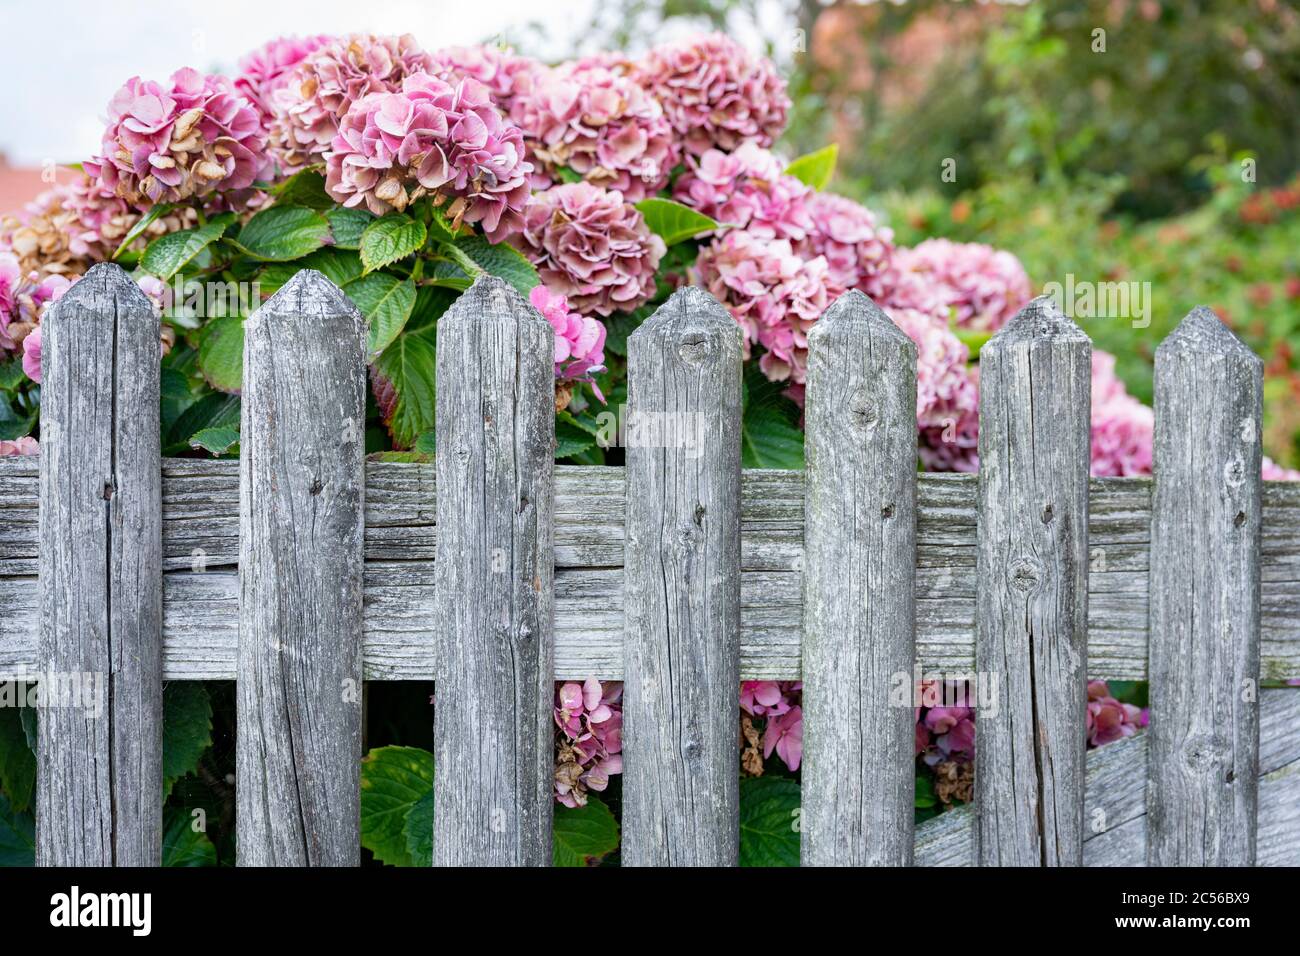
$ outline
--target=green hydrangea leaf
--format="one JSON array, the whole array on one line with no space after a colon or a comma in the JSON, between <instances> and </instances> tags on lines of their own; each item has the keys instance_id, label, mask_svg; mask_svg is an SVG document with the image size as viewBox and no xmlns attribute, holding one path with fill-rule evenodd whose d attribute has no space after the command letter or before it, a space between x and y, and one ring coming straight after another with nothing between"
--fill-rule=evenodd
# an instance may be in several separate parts
<instances>
[{"instance_id":1,"label":"green hydrangea leaf","mask_svg":"<svg viewBox=\"0 0 1300 956\"><path fill-rule=\"evenodd\" d=\"M240 437L240 429L230 425L202 429L190 437L189 442L191 447L205 450L214 456L220 456L229 452L238 444Z\"/></svg>"},{"instance_id":2,"label":"green hydrangea leaf","mask_svg":"<svg viewBox=\"0 0 1300 956\"><path fill-rule=\"evenodd\" d=\"M787 776L744 777L740 782L739 817L739 865L749 867L798 866L800 851L799 817L800 805L800 788L797 782Z\"/></svg>"},{"instance_id":3,"label":"green hydrangea leaf","mask_svg":"<svg viewBox=\"0 0 1300 956\"><path fill-rule=\"evenodd\" d=\"M834 174L838 157L838 144L832 144L824 148L797 158L786 167L785 173L797 179L816 190L821 191L829 184Z\"/></svg>"},{"instance_id":4,"label":"green hydrangea leaf","mask_svg":"<svg viewBox=\"0 0 1300 956\"><path fill-rule=\"evenodd\" d=\"M540 277L531 262L514 247L504 243L493 244L477 234L458 238L452 246L444 244L443 248L453 252L467 273L473 274L474 268L506 280L526 298L532 289L541 283Z\"/></svg>"},{"instance_id":5,"label":"green hydrangea leaf","mask_svg":"<svg viewBox=\"0 0 1300 956\"><path fill-rule=\"evenodd\" d=\"M333 209L326 210L324 214L330 225L335 249L359 250L361 239L365 230L376 217L366 210L362 209L338 207Z\"/></svg>"},{"instance_id":6,"label":"green hydrangea leaf","mask_svg":"<svg viewBox=\"0 0 1300 956\"><path fill-rule=\"evenodd\" d=\"M589 795L587 804L583 807L573 808L557 805L554 812L553 829L553 867L577 867L590 866L618 848L620 837L619 825L609 807L593 795Z\"/></svg>"},{"instance_id":7,"label":"green hydrangea leaf","mask_svg":"<svg viewBox=\"0 0 1300 956\"><path fill-rule=\"evenodd\" d=\"M275 205L257 212L243 227L236 238L229 241L249 255L259 260L283 262L301 258L322 247L331 237L330 221L318 211L299 205Z\"/></svg>"},{"instance_id":8,"label":"green hydrangea leaf","mask_svg":"<svg viewBox=\"0 0 1300 956\"><path fill-rule=\"evenodd\" d=\"M162 235L148 244L140 261L140 267L163 281L169 280L211 244L221 238L236 220L234 213L224 213L215 217L205 225Z\"/></svg>"},{"instance_id":9,"label":"green hydrangea leaf","mask_svg":"<svg viewBox=\"0 0 1300 956\"><path fill-rule=\"evenodd\" d=\"M636 204L636 208L642 214L649 230L661 237L668 247L706 232L717 229L719 225L715 220L673 200L651 197Z\"/></svg>"},{"instance_id":10,"label":"green hydrangea leaf","mask_svg":"<svg viewBox=\"0 0 1300 956\"><path fill-rule=\"evenodd\" d=\"M416 284L410 279L400 279L392 274L372 272L346 284L343 289L368 320L368 353L373 356L387 348L403 330L413 311L417 297Z\"/></svg>"},{"instance_id":11,"label":"green hydrangea leaf","mask_svg":"<svg viewBox=\"0 0 1300 956\"><path fill-rule=\"evenodd\" d=\"M361 276L364 270L358 252L332 247L324 247L300 259L289 262L268 264L258 277L259 292L265 296L272 295L304 268L309 268L320 272L340 287Z\"/></svg>"},{"instance_id":12,"label":"green hydrangea leaf","mask_svg":"<svg viewBox=\"0 0 1300 956\"><path fill-rule=\"evenodd\" d=\"M404 214L393 213L372 221L365 229L360 240L360 257L368 273L412 255L423 246L427 238L427 230L424 224Z\"/></svg>"},{"instance_id":13,"label":"green hydrangea leaf","mask_svg":"<svg viewBox=\"0 0 1300 956\"><path fill-rule=\"evenodd\" d=\"M432 794L434 767L433 754L418 747L388 746L371 750L362 761L360 811L361 845L372 852L380 862L396 866L416 866L409 850L406 837L407 820L416 804L424 797Z\"/></svg>"},{"instance_id":14,"label":"green hydrangea leaf","mask_svg":"<svg viewBox=\"0 0 1300 956\"><path fill-rule=\"evenodd\" d=\"M755 363L745 373L745 396L742 414L742 465L747 468L802 469L804 465L804 435L798 424L798 409L791 400L781 395L786 383L768 382Z\"/></svg>"},{"instance_id":15,"label":"green hydrangea leaf","mask_svg":"<svg viewBox=\"0 0 1300 956\"><path fill-rule=\"evenodd\" d=\"M213 320L203 327L198 350L198 366L205 380L216 390L230 394L238 394L242 387L242 365L244 345L243 319L233 316Z\"/></svg>"},{"instance_id":16,"label":"green hydrangea leaf","mask_svg":"<svg viewBox=\"0 0 1300 956\"><path fill-rule=\"evenodd\" d=\"M216 850L206 832L194 830L195 819L188 808L168 808L165 815L161 864L165 867L202 867L217 866Z\"/></svg>"}]
</instances>

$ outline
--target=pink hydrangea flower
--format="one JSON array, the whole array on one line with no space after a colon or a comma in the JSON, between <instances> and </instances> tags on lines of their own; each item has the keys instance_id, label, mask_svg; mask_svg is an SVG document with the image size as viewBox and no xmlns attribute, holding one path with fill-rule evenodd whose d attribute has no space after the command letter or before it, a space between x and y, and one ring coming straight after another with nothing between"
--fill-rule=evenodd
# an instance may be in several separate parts
<instances>
[{"instance_id":1,"label":"pink hydrangea flower","mask_svg":"<svg viewBox=\"0 0 1300 956\"><path fill-rule=\"evenodd\" d=\"M331 147L343 118L360 99L372 94L398 92L407 76L433 70L432 59L410 35L390 36L354 34L331 41L311 53L291 70L271 94L273 116L270 126L271 150L287 172L323 160Z\"/></svg>"},{"instance_id":2,"label":"pink hydrangea flower","mask_svg":"<svg viewBox=\"0 0 1300 956\"><path fill-rule=\"evenodd\" d=\"M1300 481L1300 471L1280 466L1267 456L1264 456L1262 462L1262 480L1287 481Z\"/></svg>"},{"instance_id":3,"label":"pink hydrangea flower","mask_svg":"<svg viewBox=\"0 0 1300 956\"><path fill-rule=\"evenodd\" d=\"M1124 384L1114 373L1115 356L1095 349L1092 354L1091 401L1091 473L1097 477L1143 475L1151 475L1154 423L1154 411L1128 394Z\"/></svg>"},{"instance_id":4,"label":"pink hydrangea flower","mask_svg":"<svg viewBox=\"0 0 1300 956\"><path fill-rule=\"evenodd\" d=\"M784 129L791 104L784 83L769 60L751 54L732 39L718 32L662 45L651 50L637 69L637 80L662 103L666 115L690 154L699 155L714 147L730 151L751 138L768 147Z\"/></svg>"},{"instance_id":5,"label":"pink hydrangea flower","mask_svg":"<svg viewBox=\"0 0 1300 956\"><path fill-rule=\"evenodd\" d=\"M234 87L257 108L264 125L268 127L274 114L273 95L288 83L292 69L314 52L334 40L330 35L318 35L306 37L293 36L274 38L238 61L240 72L234 79Z\"/></svg>"},{"instance_id":6,"label":"pink hydrangea flower","mask_svg":"<svg viewBox=\"0 0 1300 956\"><path fill-rule=\"evenodd\" d=\"M22 344L23 353L22 358L22 366L24 373L29 379L38 384L42 382L41 347L41 329L37 327L23 339Z\"/></svg>"},{"instance_id":7,"label":"pink hydrangea flower","mask_svg":"<svg viewBox=\"0 0 1300 956\"><path fill-rule=\"evenodd\" d=\"M795 178L784 174L782 161L752 140L729 154L715 149L688 159L688 170L674 183L674 198L726 226L745 229L757 237L804 241L815 229L810 204L815 194L813 189Z\"/></svg>"},{"instance_id":8,"label":"pink hydrangea flower","mask_svg":"<svg viewBox=\"0 0 1300 956\"><path fill-rule=\"evenodd\" d=\"M975 708L970 698L970 687L966 681L945 681L925 680L918 687L922 706L915 708L915 751L929 767L948 760L966 763L973 759L975 738Z\"/></svg>"},{"instance_id":9,"label":"pink hydrangea flower","mask_svg":"<svg viewBox=\"0 0 1300 956\"><path fill-rule=\"evenodd\" d=\"M806 256L825 256L831 280L843 289L858 289L875 298L881 294L881 280L890 265L894 250L892 230L879 225L873 213L861 204L837 195L823 192L813 194L806 202L813 224L804 247Z\"/></svg>"},{"instance_id":10,"label":"pink hydrangea flower","mask_svg":"<svg viewBox=\"0 0 1300 956\"><path fill-rule=\"evenodd\" d=\"M558 802L571 808L586 805L588 791L605 791L611 776L622 772L622 682L603 682L590 678L582 684L567 682L557 686L554 716L557 728L557 760L555 772L555 795Z\"/></svg>"},{"instance_id":11,"label":"pink hydrangea flower","mask_svg":"<svg viewBox=\"0 0 1300 956\"><path fill-rule=\"evenodd\" d=\"M664 187L677 160L677 146L661 105L634 81L602 66L589 64L581 66L570 65L533 74L530 78L531 90L512 99L511 118L524 132L531 157L537 165L533 186L543 190L561 178L561 169L570 169L594 185L620 191L629 202L636 202Z\"/></svg>"},{"instance_id":12,"label":"pink hydrangea flower","mask_svg":"<svg viewBox=\"0 0 1300 956\"><path fill-rule=\"evenodd\" d=\"M550 291L542 284L530 290L530 302L553 327L555 334L555 372L557 379L594 383L591 375L604 370L604 347L606 332L604 324L595 319L584 317L570 310L565 296Z\"/></svg>"},{"instance_id":13,"label":"pink hydrangea flower","mask_svg":"<svg viewBox=\"0 0 1300 956\"><path fill-rule=\"evenodd\" d=\"M801 681L743 681L741 686L740 705L743 712L751 716L762 717L780 716L789 712L801 701L801 693L803 685Z\"/></svg>"},{"instance_id":14,"label":"pink hydrangea flower","mask_svg":"<svg viewBox=\"0 0 1300 956\"><path fill-rule=\"evenodd\" d=\"M133 77L113 96L109 106L109 124L102 139L102 154L84 165L108 191L143 209L160 202L176 202L222 190L247 189L266 166L265 137L257 110L237 92L228 79L187 68L176 71L166 85Z\"/></svg>"},{"instance_id":15,"label":"pink hydrangea flower","mask_svg":"<svg viewBox=\"0 0 1300 956\"><path fill-rule=\"evenodd\" d=\"M806 260L795 253L789 240L764 238L743 230L731 230L702 249L693 270L699 282L729 309L744 333L747 358L754 343L765 349L758 363L769 380L803 384L806 377L807 333L829 305L835 290L829 283L827 262L821 256Z\"/></svg>"},{"instance_id":16,"label":"pink hydrangea flower","mask_svg":"<svg viewBox=\"0 0 1300 956\"><path fill-rule=\"evenodd\" d=\"M1030 300L1032 291L1027 274L1017 258L1010 253L977 243L958 243L943 239L927 239L912 249L901 248L896 251L895 262L900 269L917 273L941 296L946 307L950 308L958 325L963 328L993 331L999 328Z\"/></svg>"},{"instance_id":17,"label":"pink hydrangea flower","mask_svg":"<svg viewBox=\"0 0 1300 956\"><path fill-rule=\"evenodd\" d=\"M66 291L73 281L60 273L42 277L36 273L23 274L16 258L11 252L0 252L0 351L9 354L23 350L23 369L33 381L40 382L39 347L39 324L46 308Z\"/></svg>"},{"instance_id":18,"label":"pink hydrangea flower","mask_svg":"<svg viewBox=\"0 0 1300 956\"><path fill-rule=\"evenodd\" d=\"M657 266L667 250L662 239L649 231L641 214L616 190L606 190L584 182L556 186L532 196L524 213L524 228L511 240L534 263L545 286L566 297L570 308L584 314L607 316L617 311L632 311L649 299L655 291Z\"/></svg>"},{"instance_id":19,"label":"pink hydrangea flower","mask_svg":"<svg viewBox=\"0 0 1300 956\"><path fill-rule=\"evenodd\" d=\"M797 771L801 763L802 751L802 706L794 706L786 713L768 717L763 737L764 759L769 758L774 750L791 771Z\"/></svg>"},{"instance_id":20,"label":"pink hydrangea flower","mask_svg":"<svg viewBox=\"0 0 1300 956\"><path fill-rule=\"evenodd\" d=\"M546 67L537 60L518 55L511 50L489 45L447 47L431 53L430 72L453 84L464 78L474 78L488 89L495 104L505 115L510 116L515 97L530 92L536 77L546 72Z\"/></svg>"},{"instance_id":21,"label":"pink hydrangea flower","mask_svg":"<svg viewBox=\"0 0 1300 956\"><path fill-rule=\"evenodd\" d=\"M523 158L522 134L495 109L485 86L472 79L463 79L453 86L429 74L419 72L404 79L400 91L369 94L358 101L342 120L327 161L326 188L332 197L347 207L363 204L376 214L405 209L410 202L432 192L440 205L450 198L446 211L455 222L478 222L494 242L522 225L521 214L528 196L527 174L532 167Z\"/></svg>"},{"instance_id":22,"label":"pink hydrangea flower","mask_svg":"<svg viewBox=\"0 0 1300 956\"><path fill-rule=\"evenodd\" d=\"M39 453L39 444L36 439L29 436L26 436L11 440L0 440L0 457L35 455Z\"/></svg>"},{"instance_id":23,"label":"pink hydrangea flower","mask_svg":"<svg viewBox=\"0 0 1300 956\"><path fill-rule=\"evenodd\" d=\"M1087 692L1088 696L1086 723L1088 746L1098 747L1136 734L1138 729L1147 725L1148 715L1134 705L1119 702L1111 696L1108 684L1104 681L1097 680L1088 682Z\"/></svg>"}]
</instances>

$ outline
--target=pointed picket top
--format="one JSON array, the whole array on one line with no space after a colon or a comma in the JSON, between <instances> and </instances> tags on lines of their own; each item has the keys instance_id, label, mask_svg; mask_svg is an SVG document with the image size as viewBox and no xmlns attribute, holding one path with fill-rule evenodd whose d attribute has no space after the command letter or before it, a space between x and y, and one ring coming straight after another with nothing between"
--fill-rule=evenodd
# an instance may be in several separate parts
<instances>
[{"instance_id":1,"label":"pointed picket top","mask_svg":"<svg viewBox=\"0 0 1300 956\"><path fill-rule=\"evenodd\" d=\"M910 347L915 351L915 342L868 296L858 289L851 289L841 295L823 314L808 333L809 346L829 336L868 332L900 345Z\"/></svg>"},{"instance_id":2,"label":"pointed picket top","mask_svg":"<svg viewBox=\"0 0 1300 956\"><path fill-rule=\"evenodd\" d=\"M78 311L95 316L113 317L114 310L105 311L101 306L107 300L116 302L116 315L126 311L128 315L140 312L152 316L156 310L154 305L137 284L120 266L114 263L100 263L95 265L81 278L73 283L51 308L58 313L69 313Z\"/></svg>"},{"instance_id":3,"label":"pointed picket top","mask_svg":"<svg viewBox=\"0 0 1300 956\"><path fill-rule=\"evenodd\" d=\"M439 327L464 322L476 324L500 320L522 321L528 324L540 324L550 330L550 324L532 304L508 280L484 272L478 276L470 287L456 299L439 320Z\"/></svg>"},{"instance_id":4,"label":"pointed picket top","mask_svg":"<svg viewBox=\"0 0 1300 956\"><path fill-rule=\"evenodd\" d=\"M1262 360L1233 333L1212 310L1204 306L1197 306L1181 321L1175 330L1166 337L1157 350L1157 358L1163 353L1177 353L1193 352L1248 357L1262 366Z\"/></svg>"},{"instance_id":5,"label":"pointed picket top","mask_svg":"<svg viewBox=\"0 0 1300 956\"><path fill-rule=\"evenodd\" d=\"M707 290L694 286L686 286L679 289L647 320L629 336L629 342L646 339L659 332L694 332L707 334L721 331L734 330L739 334L739 326L728 310Z\"/></svg>"},{"instance_id":6,"label":"pointed picket top","mask_svg":"<svg viewBox=\"0 0 1300 956\"><path fill-rule=\"evenodd\" d=\"M1053 297L1049 295L1042 295L1033 299L996 333L983 348L996 348L1002 342L1049 340L1056 342L1092 342L1086 333L1069 317L1064 314Z\"/></svg>"},{"instance_id":7,"label":"pointed picket top","mask_svg":"<svg viewBox=\"0 0 1300 956\"><path fill-rule=\"evenodd\" d=\"M260 317L269 316L299 320L310 318L332 318L346 316L352 316L360 329L365 327L365 317L347 295L334 283L320 272L312 269L300 269L274 294L254 312L249 321L256 326Z\"/></svg>"}]
</instances>

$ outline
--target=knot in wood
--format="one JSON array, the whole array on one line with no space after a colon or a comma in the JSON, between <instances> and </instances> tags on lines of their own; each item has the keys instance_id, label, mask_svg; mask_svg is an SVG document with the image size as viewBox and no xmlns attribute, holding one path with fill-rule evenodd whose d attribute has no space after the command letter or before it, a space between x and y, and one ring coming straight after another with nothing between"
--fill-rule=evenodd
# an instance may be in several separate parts
<instances>
[{"instance_id":1,"label":"knot in wood","mask_svg":"<svg viewBox=\"0 0 1300 956\"><path fill-rule=\"evenodd\" d=\"M1183 744L1182 757L1187 768L1194 772L1200 773L1215 769L1224 758L1227 752L1227 742L1220 736L1210 733L1201 733L1190 736Z\"/></svg>"},{"instance_id":2,"label":"knot in wood","mask_svg":"<svg viewBox=\"0 0 1300 956\"><path fill-rule=\"evenodd\" d=\"M1240 487L1245 481L1246 471L1243 459L1240 456L1236 456L1224 464L1224 480L1227 486L1234 489Z\"/></svg>"},{"instance_id":3,"label":"knot in wood","mask_svg":"<svg viewBox=\"0 0 1300 956\"><path fill-rule=\"evenodd\" d=\"M690 365L702 364L710 358L715 350L715 343L711 338L697 334L687 334L679 338L677 345L678 354L683 362Z\"/></svg>"},{"instance_id":4,"label":"knot in wood","mask_svg":"<svg viewBox=\"0 0 1300 956\"><path fill-rule=\"evenodd\" d=\"M1042 566L1038 560L1030 556L1022 556L1015 559L1007 570L1012 588L1019 592L1027 594L1037 587L1042 575Z\"/></svg>"},{"instance_id":5,"label":"knot in wood","mask_svg":"<svg viewBox=\"0 0 1300 956\"><path fill-rule=\"evenodd\" d=\"M849 421L851 427L862 433L870 433L878 423L880 410L865 387L860 387L851 394L848 401Z\"/></svg>"}]
</instances>

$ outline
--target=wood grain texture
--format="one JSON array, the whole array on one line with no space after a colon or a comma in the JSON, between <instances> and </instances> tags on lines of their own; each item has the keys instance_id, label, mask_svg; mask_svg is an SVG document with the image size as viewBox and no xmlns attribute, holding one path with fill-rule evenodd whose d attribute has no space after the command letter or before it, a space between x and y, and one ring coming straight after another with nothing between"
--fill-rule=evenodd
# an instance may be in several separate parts
<instances>
[{"instance_id":1,"label":"wood grain texture","mask_svg":"<svg viewBox=\"0 0 1300 956\"><path fill-rule=\"evenodd\" d=\"M978 679L995 684L999 706L978 708L976 761L977 852L981 865L1078 866L1082 860L1087 641L1090 363L1089 338L1045 296L1032 301L982 348L980 358L980 507L976 655Z\"/></svg>"},{"instance_id":2,"label":"wood grain texture","mask_svg":"<svg viewBox=\"0 0 1300 956\"><path fill-rule=\"evenodd\" d=\"M42 325L43 378L40 489L38 674L41 703L36 800L37 864L48 866L158 866L161 855L162 767L161 542L159 406L159 315L133 281L115 264L93 267L50 311Z\"/></svg>"},{"instance_id":3,"label":"wood grain texture","mask_svg":"<svg viewBox=\"0 0 1300 956\"><path fill-rule=\"evenodd\" d=\"M550 325L504 281L484 275L439 319L437 366L437 518L440 558L434 565L436 641L440 658L436 669L434 863L441 866L546 866L552 859L553 708L554 334Z\"/></svg>"},{"instance_id":4,"label":"wood grain texture","mask_svg":"<svg viewBox=\"0 0 1300 956\"><path fill-rule=\"evenodd\" d=\"M365 321L355 307L324 275L303 269L246 321L241 437L237 699L237 861L242 866L343 866L359 864L361 722L365 370Z\"/></svg>"},{"instance_id":5,"label":"wood grain texture","mask_svg":"<svg viewBox=\"0 0 1300 956\"><path fill-rule=\"evenodd\" d=\"M1084 863L1087 867L1138 867L1146 865L1149 819L1147 809L1147 774L1151 736L1150 731L1087 752ZM1261 698L1262 725L1259 788L1259 824L1255 841L1257 866L1300 866L1300 735L1293 731L1300 719L1300 689L1264 689ZM967 804L924 822L917 828L915 860L921 866L975 866L974 842L975 808Z\"/></svg>"},{"instance_id":6,"label":"wood grain texture","mask_svg":"<svg viewBox=\"0 0 1300 956\"><path fill-rule=\"evenodd\" d=\"M238 462L167 458L163 463L164 679L234 680L237 621ZM433 680L436 658L433 646L433 562L436 545L435 469L433 463L367 461L364 667L367 680ZM622 468L556 466L556 673L560 679L623 678L622 588L624 481ZM799 679L801 670L804 473L747 470L741 474L741 666L743 679ZM1147 605L1151 479L1103 478L1090 481L1089 677L1138 680L1147 678ZM968 672L974 668L976 477L962 474L920 474L917 492L917 660L926 671ZM0 480L12 493L0 502L0 675L21 673L37 667L37 458L0 458ZM1269 481L1263 491L1261 679L1300 678L1300 483Z\"/></svg>"},{"instance_id":7,"label":"wood grain texture","mask_svg":"<svg viewBox=\"0 0 1300 956\"><path fill-rule=\"evenodd\" d=\"M854 290L841 297L810 332L805 416L806 462L803 665L803 734L801 856L803 865L903 866L912 864L915 721L911 694L915 653L916 484L916 345L869 298Z\"/></svg>"},{"instance_id":8,"label":"wood grain texture","mask_svg":"<svg viewBox=\"0 0 1300 956\"><path fill-rule=\"evenodd\" d=\"M625 865L733 866L738 858L739 763L736 702L740 679L741 532L740 495L741 339L736 322L710 295L695 287L679 290L628 339L628 418L626 534L623 857Z\"/></svg>"},{"instance_id":9,"label":"wood grain texture","mask_svg":"<svg viewBox=\"0 0 1300 956\"><path fill-rule=\"evenodd\" d=\"M1258 790L1260 603L1262 362L1206 308L1196 308L1156 350L1154 482L1151 530L1151 749L1149 797L1149 860L1152 865L1251 865L1254 861Z\"/></svg>"}]
</instances>

